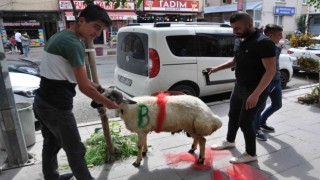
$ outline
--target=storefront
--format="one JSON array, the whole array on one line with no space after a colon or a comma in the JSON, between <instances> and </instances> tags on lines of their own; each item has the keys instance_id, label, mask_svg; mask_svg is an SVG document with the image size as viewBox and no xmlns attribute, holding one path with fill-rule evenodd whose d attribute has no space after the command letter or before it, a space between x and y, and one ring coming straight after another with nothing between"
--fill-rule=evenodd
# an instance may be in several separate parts
<instances>
[{"instance_id":1,"label":"storefront","mask_svg":"<svg viewBox=\"0 0 320 180\"><path fill-rule=\"evenodd\" d=\"M30 46L34 47L35 46L44 46L46 41L55 33L57 32L57 25L58 13L56 12L3 12L2 17L3 23L3 27L4 28L0 29L3 42L5 47L7 43L10 36L14 35L14 29L21 33L25 31L30 37Z\"/></svg>"},{"instance_id":2,"label":"storefront","mask_svg":"<svg viewBox=\"0 0 320 180\"><path fill-rule=\"evenodd\" d=\"M144 0L144 5L143 10L144 11L139 13L138 20L139 23L164 22L192 22L197 21L197 17L199 16L200 10L199 5L199 1L197 0L192 1L186 0L177 1L173 0Z\"/></svg>"},{"instance_id":3,"label":"storefront","mask_svg":"<svg viewBox=\"0 0 320 180\"><path fill-rule=\"evenodd\" d=\"M96 38L93 43L100 44L105 44L107 40L112 39L117 33L119 29L120 28L127 25L128 23L132 23L137 21L137 16L134 11L135 11L135 6L133 2L128 2L123 6L118 7L120 8L115 9L114 6L114 2L109 1L109 5L104 1L99 1L95 0L94 3L106 9L109 16L113 22L112 28L108 29L108 33L106 32L102 33L100 37ZM66 25L67 28L75 22L75 18L72 11L72 6L69 0L60 0L59 3L59 9L64 12L65 15ZM86 5L85 6L84 1L74 1L77 10L79 10L84 9Z\"/></svg>"}]
</instances>

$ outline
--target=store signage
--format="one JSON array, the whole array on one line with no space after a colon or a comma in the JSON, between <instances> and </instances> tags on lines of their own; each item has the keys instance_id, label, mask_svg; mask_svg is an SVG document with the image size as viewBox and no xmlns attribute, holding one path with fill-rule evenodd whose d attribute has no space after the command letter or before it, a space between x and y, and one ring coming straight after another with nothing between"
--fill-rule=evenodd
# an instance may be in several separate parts
<instances>
[{"instance_id":1,"label":"store signage","mask_svg":"<svg viewBox=\"0 0 320 180\"><path fill-rule=\"evenodd\" d=\"M190 1L188 0L144 0L144 11L166 11L185 12L199 12L199 1L197 0Z\"/></svg>"},{"instance_id":2,"label":"store signage","mask_svg":"<svg viewBox=\"0 0 320 180\"><path fill-rule=\"evenodd\" d=\"M114 11L121 10L131 10L133 11L135 9L134 4L133 2L126 2L125 5L121 6L116 9L115 10L114 6L115 3L110 1L108 5L107 2L103 1L99 1L95 0L94 3L94 4L98 5L103 8L107 10L114 10ZM71 10L73 9L71 4L70 0L60 0L59 3L59 9L62 10ZM74 4L77 10L81 10L85 8L86 6L87 5L83 2L85 1L74 1Z\"/></svg>"},{"instance_id":3,"label":"store signage","mask_svg":"<svg viewBox=\"0 0 320 180\"><path fill-rule=\"evenodd\" d=\"M293 16L295 13L295 7L278 6L275 6L274 9L274 15L290 16Z\"/></svg>"},{"instance_id":4,"label":"store signage","mask_svg":"<svg viewBox=\"0 0 320 180\"><path fill-rule=\"evenodd\" d=\"M111 20L137 20L137 15L133 12L108 12L108 14ZM68 21L75 21L75 17L73 16L73 12L65 12L67 22Z\"/></svg>"},{"instance_id":5,"label":"store signage","mask_svg":"<svg viewBox=\"0 0 320 180\"><path fill-rule=\"evenodd\" d=\"M9 26L17 26L15 27L24 26L40 26L40 22L4 22L3 25L4 27Z\"/></svg>"}]
</instances>

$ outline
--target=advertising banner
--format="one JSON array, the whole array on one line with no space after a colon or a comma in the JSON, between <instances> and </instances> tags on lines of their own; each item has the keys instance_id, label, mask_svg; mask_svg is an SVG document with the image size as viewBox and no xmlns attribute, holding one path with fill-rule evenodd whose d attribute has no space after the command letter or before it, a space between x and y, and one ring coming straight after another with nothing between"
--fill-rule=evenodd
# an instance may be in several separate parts
<instances>
[{"instance_id":1,"label":"advertising banner","mask_svg":"<svg viewBox=\"0 0 320 180\"><path fill-rule=\"evenodd\" d=\"M98 0L94 1L94 4L98 5L103 8L107 10L120 11L118 10L124 11L122 10L134 11L135 7L133 2L126 2L122 7L122 5L116 9L114 7L115 2L111 2L111 0L108 5L107 2L103 1L96 1ZM59 0L59 9L62 10L72 10L72 6L70 0ZM74 1L75 6L77 10L81 10L85 8L86 6L84 2L85 1Z\"/></svg>"},{"instance_id":2,"label":"advertising banner","mask_svg":"<svg viewBox=\"0 0 320 180\"><path fill-rule=\"evenodd\" d=\"M144 0L144 11L163 11L182 12L199 12L199 1L197 0Z\"/></svg>"}]
</instances>

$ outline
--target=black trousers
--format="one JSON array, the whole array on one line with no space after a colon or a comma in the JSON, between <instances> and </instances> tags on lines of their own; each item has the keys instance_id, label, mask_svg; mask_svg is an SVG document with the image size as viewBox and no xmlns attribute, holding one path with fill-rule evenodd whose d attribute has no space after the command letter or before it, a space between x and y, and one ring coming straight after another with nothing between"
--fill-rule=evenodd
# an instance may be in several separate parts
<instances>
[{"instance_id":1,"label":"black trousers","mask_svg":"<svg viewBox=\"0 0 320 180\"><path fill-rule=\"evenodd\" d=\"M266 101L268 96L266 89L260 96L258 102L255 108L250 109L246 110L245 106L247 99L252 93L256 88L243 87L236 85L233 90L230 100L229 121L228 125L227 140L229 142L234 142L236 138L237 132L240 127L244 135L245 143L245 148L247 153L252 156L256 155L256 134L253 125L254 120L257 112L263 105Z\"/></svg>"},{"instance_id":2,"label":"black trousers","mask_svg":"<svg viewBox=\"0 0 320 180\"><path fill-rule=\"evenodd\" d=\"M42 134L44 139L43 143L42 156L42 169L44 176L46 180L59 180L57 154L62 147L66 153L68 160L70 166L73 174L77 180L89 180L93 179L87 167L84 157L86 150L81 140L75 119L73 114L70 109L70 111L59 110L43 101L37 94L33 105L35 117L40 121Z\"/></svg>"},{"instance_id":3,"label":"black trousers","mask_svg":"<svg viewBox=\"0 0 320 180\"><path fill-rule=\"evenodd\" d=\"M16 42L17 48L19 51L20 49L20 54L24 54L22 46L22 43L20 42Z\"/></svg>"}]
</instances>

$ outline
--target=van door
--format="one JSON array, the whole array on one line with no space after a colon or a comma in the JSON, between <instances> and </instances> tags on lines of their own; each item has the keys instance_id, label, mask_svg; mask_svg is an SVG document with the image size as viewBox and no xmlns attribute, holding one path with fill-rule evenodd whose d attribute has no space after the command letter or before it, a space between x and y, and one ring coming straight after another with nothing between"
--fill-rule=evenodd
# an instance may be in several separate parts
<instances>
[{"instance_id":1,"label":"van door","mask_svg":"<svg viewBox=\"0 0 320 180\"><path fill-rule=\"evenodd\" d=\"M208 80L206 79L202 71L207 69L205 68L214 67L220 65L228 61L233 58L234 35L230 33L215 33L211 31L211 33L203 32L197 32L197 36L200 55L197 57L198 67L198 84L200 88L200 95L202 96L224 92L230 91L233 89L235 80L235 74L233 69L226 69L210 75ZM206 82L210 80L210 83Z\"/></svg>"}]
</instances>

